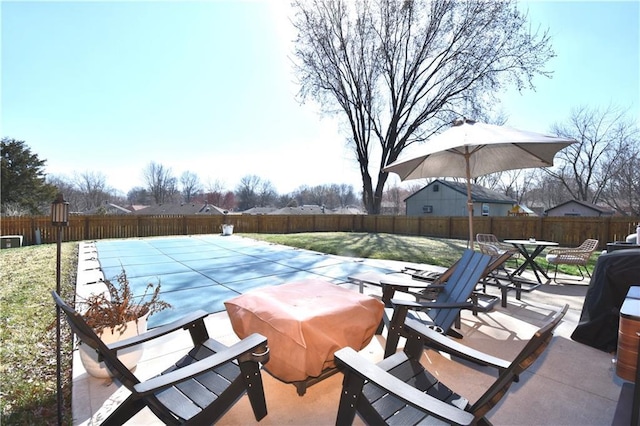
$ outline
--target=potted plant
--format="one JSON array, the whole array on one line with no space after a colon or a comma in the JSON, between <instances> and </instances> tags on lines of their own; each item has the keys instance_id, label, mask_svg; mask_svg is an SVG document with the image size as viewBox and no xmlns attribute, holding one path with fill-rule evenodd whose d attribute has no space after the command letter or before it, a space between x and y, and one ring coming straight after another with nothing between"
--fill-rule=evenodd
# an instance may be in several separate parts
<instances>
[{"instance_id":1,"label":"potted plant","mask_svg":"<svg viewBox=\"0 0 640 426\"><path fill-rule=\"evenodd\" d=\"M147 328L147 320L150 315L171 307L168 303L160 300L160 282L155 287L152 283L147 284L144 294L140 297L135 297L132 293L124 267L121 273L114 278L118 285L109 280L105 280L106 291L93 294L80 301L83 318L103 341L108 344L146 332ZM79 350L80 356L87 373L95 377L104 378L109 377L109 373L103 362L98 362L97 353L86 346L80 345ZM129 369L134 369L142 355L143 346L139 345L119 352L118 357Z\"/></svg>"}]
</instances>

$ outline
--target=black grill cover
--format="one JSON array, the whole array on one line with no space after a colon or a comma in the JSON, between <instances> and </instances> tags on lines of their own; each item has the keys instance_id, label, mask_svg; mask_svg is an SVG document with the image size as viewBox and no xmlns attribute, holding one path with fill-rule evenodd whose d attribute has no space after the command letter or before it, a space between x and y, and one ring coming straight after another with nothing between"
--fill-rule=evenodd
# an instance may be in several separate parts
<instances>
[{"instance_id":1,"label":"black grill cover","mask_svg":"<svg viewBox=\"0 0 640 426\"><path fill-rule=\"evenodd\" d=\"M614 352L617 348L619 317L619 311L631 286L640 286L640 249L625 249L604 254L599 257L594 270L585 299L579 324L571 335L573 340L607 352Z\"/></svg>"}]
</instances>

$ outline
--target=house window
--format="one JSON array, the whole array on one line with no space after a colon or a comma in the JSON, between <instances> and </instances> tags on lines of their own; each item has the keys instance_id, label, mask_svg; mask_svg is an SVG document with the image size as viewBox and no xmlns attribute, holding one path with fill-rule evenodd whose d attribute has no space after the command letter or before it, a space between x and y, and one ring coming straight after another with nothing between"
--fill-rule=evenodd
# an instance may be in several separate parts
<instances>
[{"instance_id":1,"label":"house window","mask_svg":"<svg viewBox=\"0 0 640 426\"><path fill-rule=\"evenodd\" d=\"M423 205L423 209L422 207L423 213L432 213L433 211L433 206L431 205Z\"/></svg>"},{"instance_id":2,"label":"house window","mask_svg":"<svg viewBox=\"0 0 640 426\"><path fill-rule=\"evenodd\" d=\"M439 192L439 184L434 184L433 187L433 192Z\"/></svg>"},{"instance_id":3,"label":"house window","mask_svg":"<svg viewBox=\"0 0 640 426\"><path fill-rule=\"evenodd\" d=\"M483 203L482 208L482 216L489 216L490 211L490 207L489 204Z\"/></svg>"}]
</instances>

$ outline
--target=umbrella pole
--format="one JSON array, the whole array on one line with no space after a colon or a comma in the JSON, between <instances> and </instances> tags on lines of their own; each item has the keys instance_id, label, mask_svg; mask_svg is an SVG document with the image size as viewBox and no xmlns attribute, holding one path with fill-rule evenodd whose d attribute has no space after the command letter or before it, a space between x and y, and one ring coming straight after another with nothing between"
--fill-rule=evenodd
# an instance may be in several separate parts
<instances>
[{"instance_id":1,"label":"umbrella pole","mask_svg":"<svg viewBox=\"0 0 640 426\"><path fill-rule=\"evenodd\" d=\"M464 153L466 168L466 174L467 196L467 203L469 222L469 239L470 249L474 251L473 214L473 205L471 191L471 184L470 161L470 154L468 148L469 147L465 147L465 155Z\"/></svg>"}]
</instances>

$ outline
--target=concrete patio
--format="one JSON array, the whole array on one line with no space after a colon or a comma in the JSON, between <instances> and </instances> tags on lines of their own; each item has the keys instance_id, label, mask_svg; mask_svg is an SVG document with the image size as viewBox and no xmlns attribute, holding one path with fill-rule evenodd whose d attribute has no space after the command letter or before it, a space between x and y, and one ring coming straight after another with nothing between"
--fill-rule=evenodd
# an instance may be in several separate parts
<instances>
[{"instance_id":1,"label":"concrete patio","mask_svg":"<svg viewBox=\"0 0 640 426\"><path fill-rule=\"evenodd\" d=\"M80 243L77 293L85 296L102 276L110 279L124 267L131 282L155 282L156 276L162 280L163 299L173 304L175 309L151 317L150 328L197 308L213 312L206 320L210 336L229 345L237 341L222 303L230 298L255 288L310 278L320 278L358 291L358 286L347 282L347 277L355 272L371 270L387 272L400 270L406 263L339 257L265 243L238 236L203 235L205 236L150 238L138 240L110 240ZM611 424L622 382L615 374L614 356L571 340L570 336L578 322L588 284L586 280L582 285L547 284L530 293L524 293L521 302L510 292L506 309L497 305L494 311L473 316L470 311L463 311L461 332L466 345L511 360L551 312L568 303L570 308L547 351L511 388L510 392L487 416L495 425L604 425ZM338 374L308 388L305 396L298 396L293 385L283 383L262 371L269 414L259 423L268 425L333 424L336 418L342 375ZM127 391L107 381L87 376L75 350L73 369L73 418L76 425L98 425L127 395ZM431 371L449 386L472 401L481 395L495 377L495 372L449 358L427 349L423 359ZM189 344L188 333L179 333L147 347L135 372L142 380L155 375L184 353ZM245 395L221 420L219 424L256 424ZM385 336L375 336L361 354L374 361L381 360ZM157 420L146 408L128 423L134 425L159 424ZM365 294L380 295L379 287L364 288ZM490 293L498 294L497 289L489 288Z\"/></svg>"}]
</instances>

